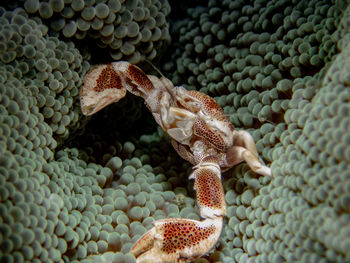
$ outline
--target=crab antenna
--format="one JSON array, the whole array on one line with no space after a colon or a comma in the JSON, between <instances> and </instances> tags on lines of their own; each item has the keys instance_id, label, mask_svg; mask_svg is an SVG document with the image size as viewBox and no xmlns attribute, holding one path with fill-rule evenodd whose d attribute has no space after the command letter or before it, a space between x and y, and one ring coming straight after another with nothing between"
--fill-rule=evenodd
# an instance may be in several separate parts
<instances>
[{"instance_id":1,"label":"crab antenna","mask_svg":"<svg viewBox=\"0 0 350 263\"><path fill-rule=\"evenodd\" d=\"M146 59L143 61L145 61L149 64L150 64L153 69L162 77L165 77L162 73L150 60Z\"/></svg>"}]
</instances>

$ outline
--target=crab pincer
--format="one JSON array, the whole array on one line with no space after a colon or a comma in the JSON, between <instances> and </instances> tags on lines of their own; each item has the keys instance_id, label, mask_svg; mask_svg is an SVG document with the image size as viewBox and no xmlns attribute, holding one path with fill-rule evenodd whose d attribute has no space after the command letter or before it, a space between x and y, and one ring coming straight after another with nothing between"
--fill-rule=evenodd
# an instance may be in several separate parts
<instances>
[{"instance_id":1,"label":"crab pincer","mask_svg":"<svg viewBox=\"0 0 350 263\"><path fill-rule=\"evenodd\" d=\"M136 256L138 263L155 262L153 263L170 262L188 262L192 261L206 253L215 245L221 233L223 222L223 217L216 217L214 218L201 221L181 218L170 218L158 220L154 222L155 226L147 232L135 243L130 252Z\"/></svg>"},{"instance_id":2,"label":"crab pincer","mask_svg":"<svg viewBox=\"0 0 350 263\"><path fill-rule=\"evenodd\" d=\"M223 188L220 179L221 175L220 168L217 163L210 161L201 163L194 167L195 169L189 178L195 180L194 187L196 191L197 203L202 217L206 219L202 221L182 218L170 218L159 220L154 222L154 227L147 232L135 243L130 252L137 256L137 262L189 262L207 253L216 243L222 231L223 217L226 213L226 207Z\"/></svg>"}]
</instances>

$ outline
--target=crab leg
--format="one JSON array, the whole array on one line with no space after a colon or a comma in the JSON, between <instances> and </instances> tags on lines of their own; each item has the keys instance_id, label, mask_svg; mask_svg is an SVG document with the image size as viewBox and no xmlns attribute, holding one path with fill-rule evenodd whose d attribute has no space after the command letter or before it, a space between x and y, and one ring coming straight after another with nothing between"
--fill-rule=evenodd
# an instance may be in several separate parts
<instances>
[{"instance_id":1,"label":"crab leg","mask_svg":"<svg viewBox=\"0 0 350 263\"><path fill-rule=\"evenodd\" d=\"M268 167L262 164L257 157L248 150L246 148L239 146L233 146L233 147L229 149L226 157L227 163L229 163L232 168L232 162L234 165L244 161L247 163L251 170L261 175L266 176L271 176L271 169Z\"/></svg>"},{"instance_id":2,"label":"crab leg","mask_svg":"<svg viewBox=\"0 0 350 263\"><path fill-rule=\"evenodd\" d=\"M235 133L234 139L236 143L227 151L226 158L226 164L229 168L243 161L245 161L251 169L255 172L264 176L271 176L271 169L268 167L262 164L258 158L258 155L254 141L251 135L247 131L240 130Z\"/></svg>"}]
</instances>

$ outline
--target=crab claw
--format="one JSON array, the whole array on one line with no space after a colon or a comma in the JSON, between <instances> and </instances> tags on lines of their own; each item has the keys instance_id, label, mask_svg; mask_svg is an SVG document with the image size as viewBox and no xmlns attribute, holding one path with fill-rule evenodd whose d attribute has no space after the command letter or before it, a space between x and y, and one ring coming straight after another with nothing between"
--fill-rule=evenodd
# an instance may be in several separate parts
<instances>
[{"instance_id":1,"label":"crab claw","mask_svg":"<svg viewBox=\"0 0 350 263\"><path fill-rule=\"evenodd\" d=\"M125 81L121 73L114 69L112 64L105 65L101 65L97 66L92 69L85 75L84 79L84 83L80 91L81 110L84 115L91 115L111 104L118 101L126 95Z\"/></svg>"},{"instance_id":2,"label":"crab claw","mask_svg":"<svg viewBox=\"0 0 350 263\"><path fill-rule=\"evenodd\" d=\"M135 95L140 96L145 99L146 104L154 104L158 105L159 98L161 93L159 89L160 84L160 80L156 78L152 78L155 82L157 79L158 89L154 88L152 81L150 79L142 70L126 61L119 61L108 64L96 66L87 73L84 78L84 84L80 92L81 108L84 115L91 115L111 104L118 101L125 96L127 90ZM151 106L151 112L155 111Z\"/></svg>"},{"instance_id":3,"label":"crab claw","mask_svg":"<svg viewBox=\"0 0 350 263\"><path fill-rule=\"evenodd\" d=\"M221 173L220 168L215 157L205 157L202 162L194 167L195 169L190 178L195 180L194 187L197 197L197 201L200 211L201 216L206 219L202 221L180 218L171 218L155 221L155 226L141 237L132 248L130 252L134 254L137 258L137 263L146 262L189 262L201 256L209 251L217 241L221 233L223 221L223 217L226 213L226 207L223 188L221 182Z\"/></svg>"},{"instance_id":4,"label":"crab claw","mask_svg":"<svg viewBox=\"0 0 350 263\"><path fill-rule=\"evenodd\" d=\"M137 263L146 263L150 262L154 263L171 262L188 262L192 261L206 253L212 248L217 241L220 235L222 229L223 221L222 217L216 217L216 218L199 221L190 219L172 218L158 220L154 222L155 226L143 235L134 245L129 252L135 255L137 259Z\"/></svg>"}]
</instances>

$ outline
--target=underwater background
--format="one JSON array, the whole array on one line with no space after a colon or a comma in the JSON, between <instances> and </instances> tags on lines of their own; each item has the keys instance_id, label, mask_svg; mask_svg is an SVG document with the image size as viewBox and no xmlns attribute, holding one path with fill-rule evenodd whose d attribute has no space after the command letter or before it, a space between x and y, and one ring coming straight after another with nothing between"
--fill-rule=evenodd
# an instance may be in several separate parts
<instances>
[{"instance_id":1,"label":"underwater background","mask_svg":"<svg viewBox=\"0 0 350 263\"><path fill-rule=\"evenodd\" d=\"M158 219L170 217L199 218L193 185L187 178L192 166L179 157L172 148L169 139L157 126L141 99L129 94L124 99L89 118L81 114L78 92L84 76L92 65L125 59L139 66L147 73L153 73L149 61L175 84L201 91L215 98L237 129L248 130L253 136L262 160L272 168L273 178L261 177L251 171L244 162L222 174L227 206L224 228L217 245L197 262L350 262L350 1L334 0L236 0L232 1L79 0L14 0L1 2L0 11L0 262L135 262L135 257L128 252L135 241Z\"/></svg>"}]
</instances>

